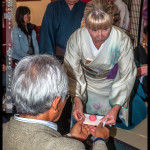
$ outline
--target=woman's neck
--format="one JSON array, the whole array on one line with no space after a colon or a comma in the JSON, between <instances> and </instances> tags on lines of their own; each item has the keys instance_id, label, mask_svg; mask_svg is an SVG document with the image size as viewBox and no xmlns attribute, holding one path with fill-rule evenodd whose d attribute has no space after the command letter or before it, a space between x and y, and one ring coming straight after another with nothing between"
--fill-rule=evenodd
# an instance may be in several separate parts
<instances>
[{"instance_id":1,"label":"woman's neck","mask_svg":"<svg viewBox=\"0 0 150 150\"><path fill-rule=\"evenodd\" d=\"M93 41L94 44L97 49L98 50L99 50L102 44L103 43L95 42Z\"/></svg>"}]
</instances>

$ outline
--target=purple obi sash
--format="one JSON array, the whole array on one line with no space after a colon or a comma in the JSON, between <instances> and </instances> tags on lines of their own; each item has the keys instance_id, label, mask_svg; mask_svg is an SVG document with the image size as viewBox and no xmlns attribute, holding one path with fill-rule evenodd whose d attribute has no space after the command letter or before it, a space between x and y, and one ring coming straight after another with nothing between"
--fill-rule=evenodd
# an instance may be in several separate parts
<instances>
[{"instance_id":1,"label":"purple obi sash","mask_svg":"<svg viewBox=\"0 0 150 150\"><path fill-rule=\"evenodd\" d=\"M104 70L103 72L99 73L86 66L82 63L81 64L81 65L86 75L87 75L93 78L105 78L106 76L106 79L114 79L116 76L118 69L118 64L115 64L113 68L109 70Z\"/></svg>"}]
</instances>

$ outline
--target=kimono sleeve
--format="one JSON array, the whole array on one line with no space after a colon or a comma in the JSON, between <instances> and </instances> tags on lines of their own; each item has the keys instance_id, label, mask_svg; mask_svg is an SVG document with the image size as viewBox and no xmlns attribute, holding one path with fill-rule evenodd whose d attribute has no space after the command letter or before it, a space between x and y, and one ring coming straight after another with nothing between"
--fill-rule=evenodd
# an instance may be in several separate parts
<instances>
[{"instance_id":1,"label":"kimono sleeve","mask_svg":"<svg viewBox=\"0 0 150 150\"><path fill-rule=\"evenodd\" d=\"M80 41L74 34L73 37L72 35L68 41L65 54L64 60L64 64L63 64L68 76L69 82L69 91L72 97L76 97L75 96L79 97L82 101L84 104L86 101L87 97L86 93L86 89L87 83L86 83L84 74L80 63L81 59L81 54L80 47L81 49Z\"/></svg>"},{"instance_id":2,"label":"kimono sleeve","mask_svg":"<svg viewBox=\"0 0 150 150\"><path fill-rule=\"evenodd\" d=\"M133 47L129 38L125 37L126 38L123 38L121 43L120 50L120 55L118 61L118 70L117 77L116 77L112 86L112 87L109 98L110 103L112 106L116 104L123 106L128 99L132 90L136 78L137 70L134 60L133 49Z\"/></svg>"}]
</instances>

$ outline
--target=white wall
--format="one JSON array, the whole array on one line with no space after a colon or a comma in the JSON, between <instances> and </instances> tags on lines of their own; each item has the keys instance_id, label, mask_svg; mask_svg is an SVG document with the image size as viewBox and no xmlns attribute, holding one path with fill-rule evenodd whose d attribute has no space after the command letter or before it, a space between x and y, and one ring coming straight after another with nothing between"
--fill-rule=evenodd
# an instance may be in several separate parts
<instances>
[{"instance_id":1,"label":"white wall","mask_svg":"<svg viewBox=\"0 0 150 150\"><path fill-rule=\"evenodd\" d=\"M30 8L31 12L31 23L36 24L34 25L40 26L42 22L43 16L45 12L47 5L52 1L50 0L42 0L40 1L30 1L20 2L16 2L16 7L22 6L26 6Z\"/></svg>"}]
</instances>

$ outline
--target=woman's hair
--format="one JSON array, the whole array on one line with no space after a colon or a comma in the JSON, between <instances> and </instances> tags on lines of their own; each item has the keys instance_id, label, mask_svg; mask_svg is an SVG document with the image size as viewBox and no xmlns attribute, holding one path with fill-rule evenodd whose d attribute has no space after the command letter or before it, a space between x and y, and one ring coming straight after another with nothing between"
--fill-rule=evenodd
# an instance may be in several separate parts
<instances>
[{"instance_id":1,"label":"woman's hair","mask_svg":"<svg viewBox=\"0 0 150 150\"><path fill-rule=\"evenodd\" d=\"M62 66L57 59L49 55L31 55L33 56L28 56L23 58L17 65L14 71L12 83L12 95L14 99L14 102L16 107L17 113L21 114L32 115L37 115L45 112L50 108L53 101L56 97L61 97L61 101L65 101L64 100L68 91L68 81L67 76Z\"/></svg>"},{"instance_id":2,"label":"woman's hair","mask_svg":"<svg viewBox=\"0 0 150 150\"><path fill-rule=\"evenodd\" d=\"M84 18L87 29L88 28L93 30L106 29L106 28L111 26L112 24L112 6L110 2L107 1L109 0L93 0L89 2L88 2L85 8L84 13Z\"/></svg>"},{"instance_id":3,"label":"woman's hair","mask_svg":"<svg viewBox=\"0 0 150 150\"><path fill-rule=\"evenodd\" d=\"M27 33L27 32L25 28L24 15L29 14L30 14L30 9L28 7L24 6L19 6L16 11L15 19L18 26L26 35Z\"/></svg>"}]
</instances>

